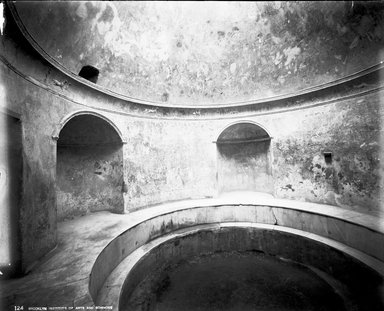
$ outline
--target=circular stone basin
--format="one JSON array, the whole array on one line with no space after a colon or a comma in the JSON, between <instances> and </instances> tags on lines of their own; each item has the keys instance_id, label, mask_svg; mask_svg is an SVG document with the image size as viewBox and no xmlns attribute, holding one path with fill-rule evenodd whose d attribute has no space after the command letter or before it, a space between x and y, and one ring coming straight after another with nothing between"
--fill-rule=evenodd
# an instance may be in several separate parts
<instances>
[{"instance_id":1,"label":"circular stone basin","mask_svg":"<svg viewBox=\"0 0 384 311\"><path fill-rule=\"evenodd\" d=\"M98 303L102 305L118 302L118 311L143 310L268 310L383 311L384 302L382 294L383 282L381 275L356 259L337 249L291 230L286 232L250 224L221 223L185 228L150 241L129 256L114 270L99 296Z\"/></svg>"},{"instance_id":2,"label":"circular stone basin","mask_svg":"<svg viewBox=\"0 0 384 311\"><path fill-rule=\"evenodd\" d=\"M325 310L329 311L336 310L340 311L345 310L343 299L337 294L333 288L313 271L303 265L283 260L257 252L221 252L197 256L181 262L157 269L140 282L129 298L124 310L208 310L305 310L310 311Z\"/></svg>"}]
</instances>

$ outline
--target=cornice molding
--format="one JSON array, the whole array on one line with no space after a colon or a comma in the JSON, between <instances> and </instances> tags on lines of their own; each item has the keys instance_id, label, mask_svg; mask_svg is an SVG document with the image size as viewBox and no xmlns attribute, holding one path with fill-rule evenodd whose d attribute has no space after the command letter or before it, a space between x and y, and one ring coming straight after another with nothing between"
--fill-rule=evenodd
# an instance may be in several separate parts
<instances>
[{"instance_id":1,"label":"cornice molding","mask_svg":"<svg viewBox=\"0 0 384 311\"><path fill-rule=\"evenodd\" d=\"M47 85L37 80L22 73L11 64L0 54L0 62L4 64L10 70L28 82L54 95L74 104L84 107L84 110L93 110L102 111L110 113L128 116L140 119L165 120L178 120L199 121L239 119L265 115L269 115L308 109L312 108L361 97L383 91L384 89L384 85L380 85L376 87L367 89L343 96L329 99L315 101L314 103L302 105L295 104L290 107L280 108L278 106L275 108L271 106L271 110L265 111L257 111L257 105L252 107L254 110L242 112L236 111L232 113L221 114L217 115L214 111L210 114L204 115L197 115L191 112L201 110L197 107L188 114L184 114L168 116L162 114L160 111L152 114L145 114L146 107L142 107L142 113L136 113L119 110L107 109L89 105L79 102L59 92ZM170 107L169 110L183 110L182 108ZM224 109L217 108L213 110L219 111ZM132 102L127 102L125 103L132 105ZM228 106L224 108L228 111Z\"/></svg>"}]
</instances>

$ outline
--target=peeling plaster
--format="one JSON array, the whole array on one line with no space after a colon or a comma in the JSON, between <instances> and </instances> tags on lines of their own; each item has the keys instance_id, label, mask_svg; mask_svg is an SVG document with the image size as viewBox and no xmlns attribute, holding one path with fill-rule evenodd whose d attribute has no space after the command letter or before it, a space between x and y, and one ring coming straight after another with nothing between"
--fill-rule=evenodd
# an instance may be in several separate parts
<instances>
[{"instance_id":1,"label":"peeling plaster","mask_svg":"<svg viewBox=\"0 0 384 311\"><path fill-rule=\"evenodd\" d=\"M290 47L286 49L283 50L284 53L287 58L287 59L284 65L287 66L291 63L292 59L293 60L300 54L301 50L299 47L295 46L296 47Z\"/></svg>"}]
</instances>

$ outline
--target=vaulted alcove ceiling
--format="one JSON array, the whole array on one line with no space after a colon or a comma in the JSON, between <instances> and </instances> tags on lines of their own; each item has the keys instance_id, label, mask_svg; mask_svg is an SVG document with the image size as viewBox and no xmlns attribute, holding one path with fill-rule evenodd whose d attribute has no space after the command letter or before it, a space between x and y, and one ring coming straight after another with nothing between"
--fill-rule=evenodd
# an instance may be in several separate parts
<instances>
[{"instance_id":1,"label":"vaulted alcove ceiling","mask_svg":"<svg viewBox=\"0 0 384 311\"><path fill-rule=\"evenodd\" d=\"M14 3L14 14L27 35L42 51L76 76L84 66L91 66L99 70L97 85L118 94L164 105L193 105L197 106L220 105L245 101L251 101L286 95L340 79L380 63L384 57L384 2L341 2L114 2L67 1L53 2L38 2L20 1Z\"/></svg>"}]
</instances>

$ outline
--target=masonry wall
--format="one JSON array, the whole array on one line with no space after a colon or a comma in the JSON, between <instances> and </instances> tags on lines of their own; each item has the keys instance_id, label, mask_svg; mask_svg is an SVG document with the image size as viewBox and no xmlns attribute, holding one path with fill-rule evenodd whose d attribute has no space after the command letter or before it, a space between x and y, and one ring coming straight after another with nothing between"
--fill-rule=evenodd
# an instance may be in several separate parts
<instances>
[{"instance_id":1,"label":"masonry wall","mask_svg":"<svg viewBox=\"0 0 384 311\"><path fill-rule=\"evenodd\" d=\"M53 93L41 86L52 68L38 57L19 36L11 20L7 19L4 31L1 37L0 62L0 109L6 114L19 115L22 141L22 172L17 178L21 179L22 189L19 198L19 216L18 223L21 239L20 238L22 269L25 271L33 267L34 262L55 247L57 239L56 229L57 225L56 194L56 141L51 138L55 128L54 124L59 122L61 116L67 114L69 109L64 100L56 97ZM27 80L26 75L32 79ZM7 135L7 140L12 137Z\"/></svg>"},{"instance_id":2,"label":"masonry wall","mask_svg":"<svg viewBox=\"0 0 384 311\"><path fill-rule=\"evenodd\" d=\"M191 122L180 120L174 122L166 120L129 120L126 125L127 141L124 152L124 168L126 176L128 191L126 195L126 209L131 210L162 202L182 199L212 197L215 193L216 176L215 147L208 133L214 131L214 125L206 122Z\"/></svg>"},{"instance_id":3,"label":"masonry wall","mask_svg":"<svg viewBox=\"0 0 384 311\"><path fill-rule=\"evenodd\" d=\"M379 143L384 116L380 105L383 94L379 92L360 97L337 101L327 105L287 112L227 120L219 118L213 121L204 120L189 122L184 120L135 122L129 126L127 150L125 154L125 170L129 185L127 210L135 209L142 205L192 197L214 196L218 193L217 174L219 155L216 145L212 143L223 128L234 122L250 121L261 125L268 130L273 138L271 144L271 164L274 188L273 193L276 197L336 205L365 212L382 210L382 202L379 185L383 171L380 164L380 155L381 151ZM332 156L332 164L325 164L324 152L330 152ZM248 189L268 191L253 185ZM241 170L241 164L236 168Z\"/></svg>"},{"instance_id":4,"label":"masonry wall","mask_svg":"<svg viewBox=\"0 0 384 311\"><path fill-rule=\"evenodd\" d=\"M0 84L1 110L19 114L21 119L23 164L20 224L23 266L25 270L55 246L57 240L56 229L58 218L57 165L57 141L52 137L58 130L63 119L78 111L95 111L109 119L120 130L126 141L123 147L123 180L127 186L124 195L124 210L128 212L163 202L191 198L212 197L218 195L217 170L217 147L213 142L229 124L246 121L260 123L271 135L271 164L274 187L273 192L276 197L339 205L344 208L353 209L363 212L382 211L383 205L380 186L384 170L379 160L384 156L381 146L384 115L382 107L383 91L375 91L306 108L305 101L290 111L280 106L267 112L255 110L251 113L236 113L214 112L200 116L190 112L167 114L108 96L81 84L62 74L43 60L18 35L9 22L1 39ZM323 154L326 150L332 153L332 163L326 165ZM67 167L72 166L71 156L66 154Z\"/></svg>"}]
</instances>

